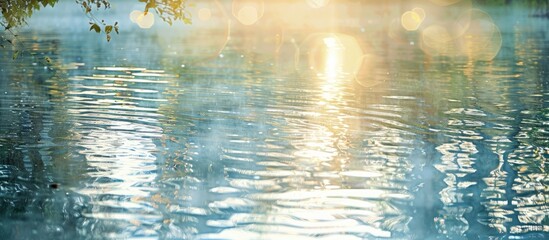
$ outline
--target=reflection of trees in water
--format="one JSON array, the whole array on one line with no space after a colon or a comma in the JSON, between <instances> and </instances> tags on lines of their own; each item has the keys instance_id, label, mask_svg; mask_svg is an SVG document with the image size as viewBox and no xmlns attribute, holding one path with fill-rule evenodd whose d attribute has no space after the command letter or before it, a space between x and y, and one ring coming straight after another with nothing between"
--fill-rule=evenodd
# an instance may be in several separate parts
<instances>
[{"instance_id":1,"label":"reflection of trees in water","mask_svg":"<svg viewBox=\"0 0 549 240\"><path fill-rule=\"evenodd\" d=\"M537 237L539 233L549 233L549 223L548 212L546 207L549 202L549 192L547 188L549 181L546 168L549 155L549 133L545 125L549 121L547 95L547 66L548 40L543 34L525 32L516 30L513 37L515 42L514 61L519 64L513 68L522 76L521 81L518 85L518 95L514 101L522 105L523 107L517 117L518 124L514 138L516 146L508 155L509 175L505 191L513 193L507 197L508 203L506 210L512 211L512 221L507 226L507 231L513 234L527 233L532 237ZM525 92L529 95L524 96Z\"/></svg>"},{"instance_id":2,"label":"reflection of trees in water","mask_svg":"<svg viewBox=\"0 0 549 240\"><path fill-rule=\"evenodd\" d=\"M5 95L10 94L6 105L2 106L2 119L4 127L1 130L4 137L0 154L0 163L16 166L22 171L29 170L32 177L37 179L43 177L44 165L39 154L37 145L41 140L41 133L43 129L43 116L42 112L46 110L43 105L45 95L41 87L43 76L38 76L40 73L35 72L35 68L26 68L24 74L4 71L2 78L6 80L2 82ZM22 71L22 65L8 69L15 71ZM19 62L14 64L21 65L26 63ZM12 60L3 59L4 63Z\"/></svg>"},{"instance_id":3,"label":"reflection of trees in water","mask_svg":"<svg viewBox=\"0 0 549 240\"><path fill-rule=\"evenodd\" d=\"M0 189L0 231L5 239L50 238L60 237L63 231L64 236L70 237L73 232L64 230L72 229L78 215L73 199L67 197L50 187L53 177L53 173L49 166L53 157L45 146L50 140L48 135L51 128L48 113L51 109L49 102L52 96L47 91L44 85L46 80L51 78L56 72L45 70L43 66L31 65L33 58L23 58L14 62L9 54L1 54L2 66L0 86L2 97L0 104ZM50 48L44 49L38 49L33 53L48 52L53 53L57 52L56 43L44 44Z\"/></svg>"},{"instance_id":4,"label":"reflection of trees in water","mask_svg":"<svg viewBox=\"0 0 549 240\"><path fill-rule=\"evenodd\" d=\"M430 134L428 142L435 144L437 153L430 157L436 160L436 178L442 177L443 183L432 183L433 179L426 180L422 184L435 186L430 193L427 189L418 192L417 199L439 203L426 210L424 225L435 225L436 233L449 237L466 236L470 238L485 237L497 237L503 234L526 234L531 237L544 236L549 230L546 207L548 202L546 164L549 134L542 125L547 121L546 80L546 64L547 41L529 33L519 36L513 36L505 38L513 48L505 50L500 54L507 60L484 63L471 63L453 64L443 67L447 70L425 71L431 74L424 79L435 79L430 87L437 90L431 93L424 93L426 103L434 107L435 112L429 114L429 118L434 119L429 125L439 133ZM418 217L411 224L422 224L421 216Z\"/></svg>"}]
</instances>

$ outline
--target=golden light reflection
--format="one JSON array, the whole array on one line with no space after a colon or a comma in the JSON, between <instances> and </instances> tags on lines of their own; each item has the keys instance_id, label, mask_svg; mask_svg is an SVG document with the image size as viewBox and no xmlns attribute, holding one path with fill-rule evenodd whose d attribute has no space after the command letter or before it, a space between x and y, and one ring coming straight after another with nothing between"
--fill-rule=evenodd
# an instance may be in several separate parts
<instances>
[{"instance_id":1,"label":"golden light reflection","mask_svg":"<svg viewBox=\"0 0 549 240\"><path fill-rule=\"evenodd\" d=\"M232 14L241 24L246 25L252 25L256 23L260 19L261 19L264 13L264 2L261 0L234 0L232 3Z\"/></svg>"},{"instance_id":2,"label":"golden light reflection","mask_svg":"<svg viewBox=\"0 0 549 240\"><path fill-rule=\"evenodd\" d=\"M359 71L363 61L364 54L356 38L349 35L334 33L327 33L323 34L314 34L308 37L304 42L300 48L308 61L308 69L312 70L319 78L329 81L341 80L354 78Z\"/></svg>"},{"instance_id":3,"label":"golden light reflection","mask_svg":"<svg viewBox=\"0 0 549 240\"><path fill-rule=\"evenodd\" d=\"M318 102L312 106L310 111L314 114L307 118L306 123L287 118L288 126L299 131L302 137L290 142L297 149L293 154L299 167L306 169L312 167L329 171L341 171L347 159L340 155L340 149L346 149L346 142L339 140L347 134L349 126L341 116L342 107L347 104L343 97L344 93L343 88L348 84L345 80L355 75L357 70L349 65L354 61L362 61L362 51L354 38L345 34L327 33L325 34L316 34L308 38L309 40L303 43L300 49L309 53L307 70L312 72L315 86L319 88ZM324 179L313 188L324 190L341 188L340 184L335 181ZM355 55L349 51L354 51ZM352 60L354 55L356 59Z\"/></svg>"},{"instance_id":4,"label":"golden light reflection","mask_svg":"<svg viewBox=\"0 0 549 240\"><path fill-rule=\"evenodd\" d=\"M341 61L340 56L338 53L342 50L343 46L342 47L337 38L332 37L328 37L323 39L324 43L327 47L326 52L324 72L324 75L327 79L332 80L338 78L338 73L341 69L340 62Z\"/></svg>"},{"instance_id":5,"label":"golden light reflection","mask_svg":"<svg viewBox=\"0 0 549 240\"><path fill-rule=\"evenodd\" d=\"M352 105L352 98L348 98L351 94L348 87L353 82L345 80L353 78L361 68L365 49L354 36L337 33L310 34L297 48L303 61L299 66L300 70L311 74L306 76L308 83L313 91L300 117L289 115L284 116L285 124L281 125L280 131L286 132L290 135L289 141L295 151L291 152L294 158L287 163L296 170L276 180L289 184L282 191L254 194L249 197L255 200L276 202L276 207L270 208L267 214L271 216L284 216L288 215L292 218L299 219L311 226L322 220L323 224L337 225L337 219L351 219L351 223L344 223L345 227L352 225L355 217L367 212L369 219L380 219L384 217L382 208L377 205L377 199L382 196L391 198L400 196L379 190L364 189L363 185L355 186L348 184L349 179L382 178L384 175L371 168L367 171L359 167L351 166L352 158L350 150L353 146L353 129L357 129L360 120L353 119L346 110ZM368 234L381 237L391 237L391 233L369 222L359 224L367 228ZM286 219L270 218L262 221L268 226L287 223ZM307 206L303 211L297 209L296 206ZM369 189L368 180L362 180ZM320 227L309 231L317 233ZM299 237L277 237L294 239ZM342 231L339 227L336 231Z\"/></svg>"}]
</instances>

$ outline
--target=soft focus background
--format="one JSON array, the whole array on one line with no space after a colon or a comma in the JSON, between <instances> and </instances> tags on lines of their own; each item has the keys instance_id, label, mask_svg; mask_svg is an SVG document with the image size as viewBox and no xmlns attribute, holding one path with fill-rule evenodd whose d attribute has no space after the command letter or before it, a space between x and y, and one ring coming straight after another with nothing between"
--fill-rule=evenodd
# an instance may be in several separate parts
<instances>
[{"instance_id":1,"label":"soft focus background","mask_svg":"<svg viewBox=\"0 0 549 240\"><path fill-rule=\"evenodd\" d=\"M533 17L540 9L523 5L482 4L469 0L380 1L311 0L263 1L259 0L197 1L190 8L192 24L176 23L171 27L152 13L143 14L144 6L137 1L113 1L111 10L96 13L98 18L118 22L121 32L109 41L89 29L88 19L72 0L36 12L25 27L18 30L17 45L25 50L13 61L11 45L0 51L0 236L4 239L405 239L513 239L549 237L549 178L547 174L549 151L549 19Z\"/></svg>"}]
</instances>

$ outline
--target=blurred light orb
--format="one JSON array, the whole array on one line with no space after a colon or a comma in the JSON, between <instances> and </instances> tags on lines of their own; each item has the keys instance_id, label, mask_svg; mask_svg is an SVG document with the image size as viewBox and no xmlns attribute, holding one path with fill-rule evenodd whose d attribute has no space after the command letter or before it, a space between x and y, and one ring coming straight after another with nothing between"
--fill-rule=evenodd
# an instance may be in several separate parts
<instances>
[{"instance_id":1,"label":"blurred light orb","mask_svg":"<svg viewBox=\"0 0 549 240\"><path fill-rule=\"evenodd\" d=\"M237 16L237 18L242 24L247 25L252 25L257 22L258 18L257 9L252 6L245 6L239 10Z\"/></svg>"},{"instance_id":2,"label":"blurred light orb","mask_svg":"<svg viewBox=\"0 0 549 240\"><path fill-rule=\"evenodd\" d=\"M502 45L502 39L500 30L487 13L477 9L473 9L464 14L464 18L468 18L469 22L468 27L461 39L463 48L461 53L473 60L489 61L496 57Z\"/></svg>"},{"instance_id":3,"label":"blurred light orb","mask_svg":"<svg viewBox=\"0 0 549 240\"><path fill-rule=\"evenodd\" d=\"M242 24L247 26L255 24L263 16L264 12L264 2L261 0L233 0L232 5L232 13L235 18Z\"/></svg>"},{"instance_id":4,"label":"blurred light orb","mask_svg":"<svg viewBox=\"0 0 549 240\"><path fill-rule=\"evenodd\" d=\"M435 24L425 28L422 32L421 40L422 42L422 48L426 53L430 55L434 55L447 56L455 54L455 43L454 39L448 29L440 25Z\"/></svg>"},{"instance_id":5,"label":"blurred light orb","mask_svg":"<svg viewBox=\"0 0 549 240\"><path fill-rule=\"evenodd\" d=\"M420 16L421 21L423 21L425 19L426 15L426 13L424 9L419 7L415 7L417 8L413 8L412 11L413 12L414 12Z\"/></svg>"},{"instance_id":6,"label":"blurred light orb","mask_svg":"<svg viewBox=\"0 0 549 240\"><path fill-rule=\"evenodd\" d=\"M154 24L155 22L154 15L150 12L146 12L148 13L143 12L136 18L136 22L140 28L145 29L151 28Z\"/></svg>"},{"instance_id":7,"label":"blurred light orb","mask_svg":"<svg viewBox=\"0 0 549 240\"><path fill-rule=\"evenodd\" d=\"M135 10L131 12L129 16L130 20L134 23L136 23L137 18L144 12L137 10Z\"/></svg>"},{"instance_id":8,"label":"blurred light orb","mask_svg":"<svg viewBox=\"0 0 549 240\"><path fill-rule=\"evenodd\" d=\"M203 21L207 21L211 19L212 15L212 13L210 9L208 8L201 8L198 12L198 16L199 20Z\"/></svg>"},{"instance_id":9,"label":"blurred light orb","mask_svg":"<svg viewBox=\"0 0 549 240\"><path fill-rule=\"evenodd\" d=\"M429 7L429 21L425 22L424 25L425 27L426 23L435 24L443 27L447 29L453 39L456 39L462 36L466 29L468 28L469 20L468 18L463 16L472 8L473 3L471 2L474 0L461 0L459 1L452 1L451 0L452 4L447 6L442 6L434 4ZM451 2L447 0L445 1L437 0L446 3Z\"/></svg>"},{"instance_id":10,"label":"blurred light orb","mask_svg":"<svg viewBox=\"0 0 549 240\"><path fill-rule=\"evenodd\" d=\"M306 60L303 64L308 66L298 66L298 69L309 69L321 79L329 81L351 79L356 77L362 65L364 53L357 39L350 35L335 33L321 33L311 35L300 45L300 55L299 59Z\"/></svg>"},{"instance_id":11,"label":"blurred light orb","mask_svg":"<svg viewBox=\"0 0 549 240\"><path fill-rule=\"evenodd\" d=\"M462 0L429 0L432 2L440 6L447 6L452 5L461 1Z\"/></svg>"},{"instance_id":12,"label":"blurred light orb","mask_svg":"<svg viewBox=\"0 0 549 240\"><path fill-rule=\"evenodd\" d=\"M486 13L477 9L469 9L462 12L461 16L456 20L455 24L438 25L434 24L426 28L422 31L421 42L421 48L427 54L433 56L466 57L469 61L490 61L494 59L500 51L502 44L501 32L490 16Z\"/></svg>"},{"instance_id":13,"label":"blurred light orb","mask_svg":"<svg viewBox=\"0 0 549 240\"><path fill-rule=\"evenodd\" d=\"M329 2L329 0L306 0L307 4L312 8L321 8L327 6Z\"/></svg>"},{"instance_id":14,"label":"blurred light orb","mask_svg":"<svg viewBox=\"0 0 549 240\"><path fill-rule=\"evenodd\" d=\"M423 18L419 14L414 11L408 11L401 15L401 23L402 27L408 31L416 31L419 27L423 21Z\"/></svg>"}]
</instances>

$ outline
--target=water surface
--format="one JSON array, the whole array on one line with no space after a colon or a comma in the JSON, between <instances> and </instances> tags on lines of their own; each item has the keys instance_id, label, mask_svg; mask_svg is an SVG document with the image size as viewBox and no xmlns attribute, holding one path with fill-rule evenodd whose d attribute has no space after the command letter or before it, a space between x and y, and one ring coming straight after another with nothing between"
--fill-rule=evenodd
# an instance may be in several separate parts
<instances>
[{"instance_id":1,"label":"water surface","mask_svg":"<svg viewBox=\"0 0 549 240\"><path fill-rule=\"evenodd\" d=\"M64 238L69 239L119 239L123 238L170 239L456 239L545 238L549 236L548 186L549 128L549 40L547 19L530 18L526 9L487 9L501 31L502 47L494 61L470 61L428 56L411 42L403 44L382 34L360 35L368 23L343 25L360 40L367 39L371 50L366 74L340 78L296 68L295 58L305 47L294 42L307 41L303 34L290 31L277 51L272 51L276 28L250 36L244 26L227 42L225 24L188 30L139 29L126 20L122 32L109 43L79 24L67 26L50 19L55 12L47 9L35 16L19 38L30 51L13 61L10 49L0 49L0 232L6 239ZM115 16L127 18L124 11L115 8ZM81 19L77 12L64 18ZM198 41L208 35L214 40Z\"/></svg>"}]
</instances>

